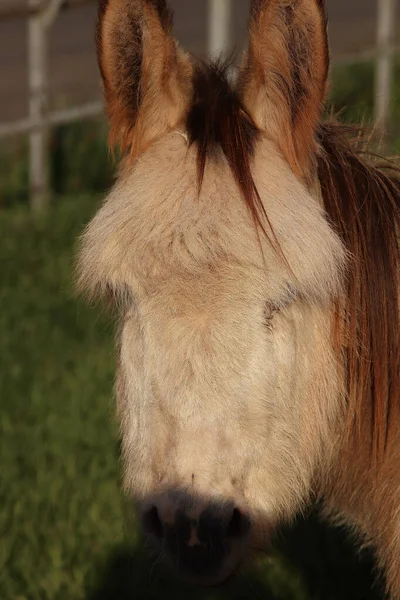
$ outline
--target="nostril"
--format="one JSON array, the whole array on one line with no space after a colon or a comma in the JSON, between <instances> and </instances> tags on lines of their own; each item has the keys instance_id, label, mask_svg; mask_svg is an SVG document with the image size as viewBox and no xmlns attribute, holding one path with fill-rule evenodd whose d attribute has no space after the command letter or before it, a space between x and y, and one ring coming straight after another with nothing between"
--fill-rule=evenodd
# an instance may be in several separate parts
<instances>
[{"instance_id":1,"label":"nostril","mask_svg":"<svg viewBox=\"0 0 400 600\"><path fill-rule=\"evenodd\" d=\"M162 539L164 536L164 529L156 506L153 506L143 514L142 520L143 528L146 533L154 536L159 539Z\"/></svg>"},{"instance_id":2,"label":"nostril","mask_svg":"<svg viewBox=\"0 0 400 600\"><path fill-rule=\"evenodd\" d=\"M247 517L237 508L233 509L233 513L228 525L226 533L227 537L234 538L239 538L245 535L249 527L249 521Z\"/></svg>"}]
</instances>

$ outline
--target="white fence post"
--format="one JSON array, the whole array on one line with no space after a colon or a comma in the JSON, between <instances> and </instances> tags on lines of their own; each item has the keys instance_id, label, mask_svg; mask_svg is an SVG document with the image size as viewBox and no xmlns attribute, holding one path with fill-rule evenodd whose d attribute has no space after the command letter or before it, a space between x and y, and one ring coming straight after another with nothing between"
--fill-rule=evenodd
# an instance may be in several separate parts
<instances>
[{"instance_id":1,"label":"white fence post","mask_svg":"<svg viewBox=\"0 0 400 600\"><path fill-rule=\"evenodd\" d=\"M218 59L230 46L231 37L230 35L230 31L232 23L232 0L208 0L208 12L209 16L208 23L208 54L210 59Z\"/></svg>"},{"instance_id":2,"label":"white fence post","mask_svg":"<svg viewBox=\"0 0 400 600\"><path fill-rule=\"evenodd\" d=\"M45 28L50 28L53 24L60 10L65 3L65 0L48 0L48 3L44 11L43 16L43 20Z\"/></svg>"},{"instance_id":3,"label":"white fence post","mask_svg":"<svg viewBox=\"0 0 400 600\"><path fill-rule=\"evenodd\" d=\"M378 54L376 71L375 110L376 123L379 129L383 132L387 132L389 123L391 95L393 78L394 60L394 43L396 4L396 0L378 0L378 13L377 46Z\"/></svg>"},{"instance_id":4,"label":"white fence post","mask_svg":"<svg viewBox=\"0 0 400 600\"><path fill-rule=\"evenodd\" d=\"M47 31L44 24L43 14L40 8L43 0L29 0L29 6L35 10L29 18L28 27L29 92L30 96L29 103L29 115L32 122L43 123L46 115L48 102L47 38ZM48 128L42 126L35 129L30 133L29 144L29 177L30 197L32 210L37 213L41 212L47 207L49 200L49 190L47 160Z\"/></svg>"}]
</instances>

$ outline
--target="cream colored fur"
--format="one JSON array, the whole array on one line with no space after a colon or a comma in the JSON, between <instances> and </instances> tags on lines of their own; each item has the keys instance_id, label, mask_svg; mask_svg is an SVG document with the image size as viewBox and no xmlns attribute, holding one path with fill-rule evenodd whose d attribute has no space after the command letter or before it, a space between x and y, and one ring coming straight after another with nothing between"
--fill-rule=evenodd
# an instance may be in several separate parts
<instances>
[{"instance_id":1,"label":"cream colored fur","mask_svg":"<svg viewBox=\"0 0 400 600\"><path fill-rule=\"evenodd\" d=\"M92 289L109 284L116 292L129 290L121 338L118 400L123 432L126 489L141 499L158 493L162 487L188 489L195 493L233 500L246 510L275 522L281 515L290 515L308 498L313 475L322 458L330 457L340 407L339 368L330 341L332 299L339 293L345 253L318 205L291 172L270 141L264 140L259 144L254 171L255 181L292 273L286 267L276 250L265 240L261 242L227 165L209 162L199 198L197 190L195 149L189 149L183 137L171 132L141 157L130 174L119 182L85 233L80 260L81 284Z\"/></svg>"}]
</instances>

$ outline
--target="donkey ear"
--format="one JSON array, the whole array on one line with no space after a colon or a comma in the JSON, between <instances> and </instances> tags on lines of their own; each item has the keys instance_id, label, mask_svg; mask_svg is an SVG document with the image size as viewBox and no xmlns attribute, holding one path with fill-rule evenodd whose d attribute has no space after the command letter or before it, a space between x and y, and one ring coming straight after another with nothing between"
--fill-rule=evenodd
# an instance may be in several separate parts
<instances>
[{"instance_id":1,"label":"donkey ear","mask_svg":"<svg viewBox=\"0 0 400 600\"><path fill-rule=\"evenodd\" d=\"M276 141L296 176L303 180L308 180L313 162L312 158L316 146L315 135L326 91L329 60L326 19L323 0L252 0L249 27L249 48L239 75L238 86L244 104L258 126Z\"/></svg>"},{"instance_id":2,"label":"donkey ear","mask_svg":"<svg viewBox=\"0 0 400 600\"><path fill-rule=\"evenodd\" d=\"M192 68L188 57L179 50L172 34L172 14L164 0L100 0L97 34L97 50L99 66L103 81L108 114L110 122L110 144L119 144L122 150L131 152L136 156L158 137L178 124L183 118L191 97L191 78Z\"/></svg>"}]
</instances>

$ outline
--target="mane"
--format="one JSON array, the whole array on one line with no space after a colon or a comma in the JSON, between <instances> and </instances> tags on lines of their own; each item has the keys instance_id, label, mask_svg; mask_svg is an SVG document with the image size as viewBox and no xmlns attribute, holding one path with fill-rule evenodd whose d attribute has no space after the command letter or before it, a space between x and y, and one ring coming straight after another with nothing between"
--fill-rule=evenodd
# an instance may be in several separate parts
<instances>
[{"instance_id":1,"label":"mane","mask_svg":"<svg viewBox=\"0 0 400 600\"><path fill-rule=\"evenodd\" d=\"M318 133L319 150L315 159L325 210L335 231L339 234L350 258L347 276L347 290L345 307L338 307L337 314L340 318L340 347L344 350L347 372L349 431L361 434L367 414L371 429L371 451L377 460L385 455L387 444L400 412L399 281L400 171L388 163L380 167L366 161L349 141L348 128L334 123L321 123ZM216 159L222 154L228 163L258 230L262 231L280 252L280 247L253 180L251 166L256 144L261 134L226 76L227 66L199 64L195 70L193 102L187 116L186 125L190 142L198 147L198 181L201 186L208 157Z\"/></svg>"},{"instance_id":2,"label":"mane","mask_svg":"<svg viewBox=\"0 0 400 600\"><path fill-rule=\"evenodd\" d=\"M257 232L261 230L281 256L286 261L253 179L251 165L256 143L261 133L243 104L237 91L230 83L227 75L231 61L221 63L217 62L209 64L199 62L194 70L193 81L193 100L186 119L186 127L191 145L195 144L197 148L198 185L200 189L204 176L207 159L211 157L217 160L220 153L225 157L254 221Z\"/></svg>"},{"instance_id":3,"label":"mane","mask_svg":"<svg viewBox=\"0 0 400 600\"><path fill-rule=\"evenodd\" d=\"M372 452L376 459L383 458L390 437L398 420L400 409L399 293L400 249L399 245L400 219L400 170L387 161L380 166L365 160L360 152L354 150L349 140L349 128L333 123L324 123L320 126L319 135L321 151L318 157L318 173L325 209L334 228L340 236L351 257L347 278L347 293L341 337L347 363L347 375L349 410L349 426L360 434L364 419L370 415L371 425Z\"/></svg>"}]
</instances>

